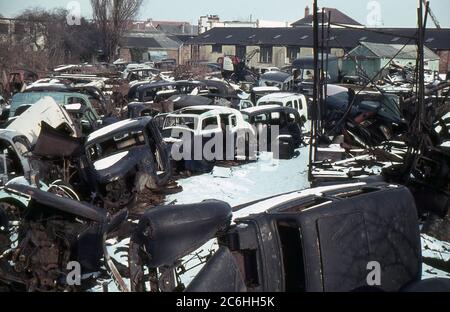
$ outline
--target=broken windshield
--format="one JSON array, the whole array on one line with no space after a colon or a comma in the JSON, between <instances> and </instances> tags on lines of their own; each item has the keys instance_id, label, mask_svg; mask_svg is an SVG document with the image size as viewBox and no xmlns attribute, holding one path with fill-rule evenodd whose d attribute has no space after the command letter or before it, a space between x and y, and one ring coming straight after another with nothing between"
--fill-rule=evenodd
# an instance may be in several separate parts
<instances>
[{"instance_id":1,"label":"broken windshield","mask_svg":"<svg viewBox=\"0 0 450 312\"><path fill-rule=\"evenodd\" d=\"M122 134L109 138L102 142L88 146L87 150L89 157L92 162L95 162L99 160L121 152L127 151L136 146L141 146L145 144L145 137L143 131L136 131Z\"/></svg>"}]
</instances>

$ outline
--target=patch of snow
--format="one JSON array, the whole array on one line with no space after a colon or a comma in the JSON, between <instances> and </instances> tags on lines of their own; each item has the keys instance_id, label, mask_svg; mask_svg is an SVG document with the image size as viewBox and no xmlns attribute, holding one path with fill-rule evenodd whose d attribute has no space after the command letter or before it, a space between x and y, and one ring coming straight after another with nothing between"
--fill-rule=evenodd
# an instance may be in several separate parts
<instances>
[{"instance_id":1,"label":"patch of snow","mask_svg":"<svg viewBox=\"0 0 450 312\"><path fill-rule=\"evenodd\" d=\"M120 121L100 129L96 131L89 135L87 142L89 143L95 139L100 137L108 133L125 126L130 125L134 123L138 123L140 121L129 119L121 121Z\"/></svg>"},{"instance_id":2,"label":"patch of snow","mask_svg":"<svg viewBox=\"0 0 450 312\"><path fill-rule=\"evenodd\" d=\"M445 261L450 261L450 243L448 242L441 241L425 234L421 234L422 248L422 256L426 258L436 258Z\"/></svg>"},{"instance_id":3,"label":"patch of snow","mask_svg":"<svg viewBox=\"0 0 450 312\"><path fill-rule=\"evenodd\" d=\"M309 187L308 176L308 159L309 147L304 147L299 149L300 155L296 158L288 160L276 160L271 158L271 153L263 153L258 161L227 169L216 166L211 173L178 180L178 184L183 188L183 192L167 196L166 203L189 204L200 202L207 199L214 199L226 201L232 206L236 206L271 196L304 189Z\"/></svg>"},{"instance_id":4,"label":"patch of snow","mask_svg":"<svg viewBox=\"0 0 450 312\"><path fill-rule=\"evenodd\" d=\"M422 265L422 279L439 278L450 278L450 273L434 268L424 263Z\"/></svg>"},{"instance_id":5,"label":"patch of snow","mask_svg":"<svg viewBox=\"0 0 450 312\"><path fill-rule=\"evenodd\" d=\"M422 258L434 258L446 262L450 261L450 243L442 241L425 234L421 234L422 250ZM432 267L424 263L422 265L422 279L441 277L442 278L450 278L450 272L446 272Z\"/></svg>"},{"instance_id":6,"label":"patch of snow","mask_svg":"<svg viewBox=\"0 0 450 312\"><path fill-rule=\"evenodd\" d=\"M109 168L121 160L128 155L128 151L124 152L118 153L108 157L102 159L95 162L94 165L95 169L99 171L102 170Z\"/></svg>"}]
</instances>

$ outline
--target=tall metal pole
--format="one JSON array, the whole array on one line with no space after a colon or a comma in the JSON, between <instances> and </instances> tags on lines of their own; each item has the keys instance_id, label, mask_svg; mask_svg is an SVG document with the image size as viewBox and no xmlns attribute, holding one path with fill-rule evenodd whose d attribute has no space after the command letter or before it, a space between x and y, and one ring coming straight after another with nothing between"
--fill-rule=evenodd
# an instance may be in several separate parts
<instances>
[{"instance_id":1,"label":"tall metal pole","mask_svg":"<svg viewBox=\"0 0 450 312\"><path fill-rule=\"evenodd\" d=\"M309 163L309 173L308 175L309 181L312 181L312 168L313 158L315 161L315 153L313 156L314 150L315 152L314 146L317 142L316 133L317 127L317 123L318 115L317 117L318 105L318 88L320 79L319 74L319 62L318 58L319 54L319 38L318 15L318 9L317 0L313 0L313 43L314 65L313 104L312 105L312 117L311 136L310 140Z\"/></svg>"},{"instance_id":2,"label":"tall metal pole","mask_svg":"<svg viewBox=\"0 0 450 312\"><path fill-rule=\"evenodd\" d=\"M419 82L418 91L418 123L417 128L419 135L422 131L423 114L424 106L425 87L424 74L424 31L423 26L424 28L423 21L423 2L419 0L418 17L418 56L419 60L418 77Z\"/></svg>"},{"instance_id":3,"label":"tall metal pole","mask_svg":"<svg viewBox=\"0 0 450 312\"><path fill-rule=\"evenodd\" d=\"M324 63L325 57L324 52L325 54L325 28L324 30L325 24L325 8L322 8L321 23L321 28L320 55L321 55L320 62L320 75L319 94L318 117L318 129L317 138L322 134L322 129L321 131L322 126L323 116L323 105L324 99L323 94L324 94L323 90L325 83L325 79L326 79L324 67L325 67ZM317 143L316 148L317 150Z\"/></svg>"}]
</instances>

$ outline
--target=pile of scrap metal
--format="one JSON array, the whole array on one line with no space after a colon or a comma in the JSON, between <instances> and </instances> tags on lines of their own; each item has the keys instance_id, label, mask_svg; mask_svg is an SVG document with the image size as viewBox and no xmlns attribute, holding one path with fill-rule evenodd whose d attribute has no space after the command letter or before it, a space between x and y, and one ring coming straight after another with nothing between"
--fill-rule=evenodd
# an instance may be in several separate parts
<instances>
[{"instance_id":1,"label":"pile of scrap metal","mask_svg":"<svg viewBox=\"0 0 450 312\"><path fill-rule=\"evenodd\" d=\"M68 106L59 105L50 97L44 97L10 122L7 128L0 131L4 147L3 160L3 182L5 183L12 178L23 175L28 177L36 173L42 183L51 184L57 179L72 187L77 196L108 209L119 209L129 206L145 188L154 189L165 184L171 174L168 151L156 125L150 117L125 120L88 133L82 132L83 120L73 118L72 109L73 104Z\"/></svg>"},{"instance_id":2,"label":"pile of scrap metal","mask_svg":"<svg viewBox=\"0 0 450 312\"><path fill-rule=\"evenodd\" d=\"M361 90L357 91L351 89L329 85L322 125L325 132L318 138L315 161L312 171L313 180L317 184L339 180L346 180L380 174L382 179L406 185L414 189L413 193L418 201L417 205L421 211L432 211L444 217L450 207L448 194L450 179L446 169L449 165L448 154L446 147L448 138L447 123L449 103L447 97L442 100L431 95L426 97L424 103L426 107L420 135L414 125L417 115L414 107L415 97L402 100L397 96Z\"/></svg>"},{"instance_id":3,"label":"pile of scrap metal","mask_svg":"<svg viewBox=\"0 0 450 312\"><path fill-rule=\"evenodd\" d=\"M114 275L118 272L105 253L105 237L125 221L141 193L156 191L167 184L172 173L168 150L152 117L124 120L84 135L81 131L81 124L69 113L71 108L57 103L48 96L29 106L22 114L13 118L5 129L0 130L1 157L0 226L0 288L6 287L13 290L42 291L74 290L79 283L71 283L67 278L71 263L77 261L83 274L100 271L102 264L101 259L106 258L108 270Z\"/></svg>"},{"instance_id":4,"label":"pile of scrap metal","mask_svg":"<svg viewBox=\"0 0 450 312\"><path fill-rule=\"evenodd\" d=\"M417 71L416 67L411 64L405 65L404 66L395 62L391 62L389 65L388 72L377 84L379 88L385 92L389 93L404 94L409 94L413 92L413 87L416 80L415 75ZM424 70L424 80L427 88L430 88L438 84L443 81L436 73L431 70Z\"/></svg>"}]
</instances>

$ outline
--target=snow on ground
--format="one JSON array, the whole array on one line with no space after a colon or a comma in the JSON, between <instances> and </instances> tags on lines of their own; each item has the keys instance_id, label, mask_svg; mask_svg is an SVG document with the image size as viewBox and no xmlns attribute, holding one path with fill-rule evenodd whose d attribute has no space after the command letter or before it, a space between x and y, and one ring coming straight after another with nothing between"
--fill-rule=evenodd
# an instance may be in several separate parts
<instances>
[{"instance_id":1,"label":"snow on ground","mask_svg":"<svg viewBox=\"0 0 450 312\"><path fill-rule=\"evenodd\" d=\"M430 258L437 259L444 262L450 262L450 243L441 241L434 238L425 234L421 234L422 248L422 258ZM422 269L422 276L424 279L428 278L439 277L446 278L450 278L450 272L446 272L430 266L424 263Z\"/></svg>"},{"instance_id":2,"label":"snow on ground","mask_svg":"<svg viewBox=\"0 0 450 312\"><path fill-rule=\"evenodd\" d=\"M177 181L179 185L183 187L183 192L167 196L166 203L187 204L200 202L206 199L214 199L226 201L233 206L239 205L267 197L292 191L304 189L309 187L308 176L308 159L309 147L303 147L298 150L299 156L289 160L272 160L269 153L263 154L258 161L243 165L229 168L215 166L211 173L195 176Z\"/></svg>"}]
</instances>

